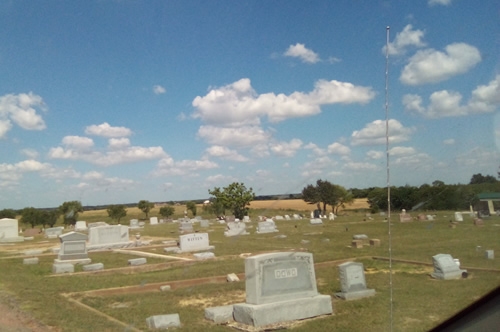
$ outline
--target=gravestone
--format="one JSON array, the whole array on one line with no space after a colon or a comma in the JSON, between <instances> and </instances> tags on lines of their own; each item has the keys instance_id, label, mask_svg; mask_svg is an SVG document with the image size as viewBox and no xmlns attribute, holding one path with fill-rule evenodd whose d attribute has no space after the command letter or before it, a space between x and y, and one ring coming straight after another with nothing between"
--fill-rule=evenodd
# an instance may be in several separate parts
<instances>
[{"instance_id":1,"label":"gravestone","mask_svg":"<svg viewBox=\"0 0 500 332\"><path fill-rule=\"evenodd\" d=\"M75 225L75 229L73 229L77 232L87 231L88 229L86 221L76 221Z\"/></svg>"},{"instance_id":2,"label":"gravestone","mask_svg":"<svg viewBox=\"0 0 500 332\"><path fill-rule=\"evenodd\" d=\"M335 220L335 214L332 212L330 212L329 215L329 220Z\"/></svg>"},{"instance_id":3,"label":"gravestone","mask_svg":"<svg viewBox=\"0 0 500 332\"><path fill-rule=\"evenodd\" d=\"M1 219L0 220L0 242L20 242L24 241L24 237L20 236L19 235L18 220L16 219L7 218L3 218Z\"/></svg>"},{"instance_id":4,"label":"gravestone","mask_svg":"<svg viewBox=\"0 0 500 332\"><path fill-rule=\"evenodd\" d=\"M69 273L73 273L74 271L74 265L70 263L58 263L52 265L52 273L56 274Z\"/></svg>"},{"instance_id":5,"label":"gravestone","mask_svg":"<svg viewBox=\"0 0 500 332\"><path fill-rule=\"evenodd\" d=\"M276 216L273 218L276 220L284 220L284 217L280 215Z\"/></svg>"},{"instance_id":6,"label":"gravestone","mask_svg":"<svg viewBox=\"0 0 500 332\"><path fill-rule=\"evenodd\" d=\"M351 300L358 299L375 295L375 289L367 289L366 282L363 264L355 262L346 262L338 266L339 270L339 275L341 287L341 292L335 294L336 296L346 300Z\"/></svg>"},{"instance_id":7,"label":"gravestone","mask_svg":"<svg viewBox=\"0 0 500 332\"><path fill-rule=\"evenodd\" d=\"M33 257L31 258L24 258L23 260L23 264L26 265L37 265L39 262L39 258L37 257Z\"/></svg>"},{"instance_id":8,"label":"gravestone","mask_svg":"<svg viewBox=\"0 0 500 332\"><path fill-rule=\"evenodd\" d=\"M258 223L256 234L257 233L259 234L266 233L278 232L278 229L277 229L275 224L274 221L263 221Z\"/></svg>"},{"instance_id":9,"label":"gravestone","mask_svg":"<svg viewBox=\"0 0 500 332\"><path fill-rule=\"evenodd\" d=\"M408 222L412 222L413 220L412 216L410 214L406 214L406 212L404 213L399 214L400 221L401 223Z\"/></svg>"},{"instance_id":10,"label":"gravestone","mask_svg":"<svg viewBox=\"0 0 500 332\"><path fill-rule=\"evenodd\" d=\"M434 221L434 216L432 215L426 215L428 221Z\"/></svg>"},{"instance_id":11,"label":"gravestone","mask_svg":"<svg viewBox=\"0 0 500 332\"><path fill-rule=\"evenodd\" d=\"M379 247L381 242L380 243L380 239L370 239L370 246Z\"/></svg>"},{"instance_id":12,"label":"gravestone","mask_svg":"<svg viewBox=\"0 0 500 332\"><path fill-rule=\"evenodd\" d=\"M85 272L92 271L96 271L103 270L104 266L103 263L94 263L96 264L92 264L84 265L83 267L83 271L87 271Z\"/></svg>"},{"instance_id":13,"label":"gravestone","mask_svg":"<svg viewBox=\"0 0 500 332\"><path fill-rule=\"evenodd\" d=\"M230 216L226 216L225 219L226 223L229 222L235 222L235 218L236 219L234 215Z\"/></svg>"},{"instance_id":14,"label":"gravestone","mask_svg":"<svg viewBox=\"0 0 500 332\"><path fill-rule=\"evenodd\" d=\"M467 278L467 270L461 270L457 265L450 254L439 254L432 257L433 258L434 272L430 275L436 279L448 280L452 279Z\"/></svg>"},{"instance_id":15,"label":"gravestone","mask_svg":"<svg viewBox=\"0 0 500 332\"><path fill-rule=\"evenodd\" d=\"M135 266L137 266L142 265L147 263L147 259L145 258L136 258L132 259L129 259L128 261L128 265Z\"/></svg>"},{"instance_id":16,"label":"gravestone","mask_svg":"<svg viewBox=\"0 0 500 332\"><path fill-rule=\"evenodd\" d=\"M88 228L98 227L103 226L108 226L110 225L105 222L101 221L97 222L91 223L88 224Z\"/></svg>"},{"instance_id":17,"label":"gravestone","mask_svg":"<svg viewBox=\"0 0 500 332\"><path fill-rule=\"evenodd\" d=\"M150 225L158 225L158 218L156 217L150 217Z\"/></svg>"},{"instance_id":18,"label":"gravestone","mask_svg":"<svg viewBox=\"0 0 500 332\"><path fill-rule=\"evenodd\" d=\"M209 238L208 233L193 233L191 234L181 235L179 238L179 246L181 251L183 252L204 251L209 250L213 250L214 246L209 246Z\"/></svg>"},{"instance_id":19,"label":"gravestone","mask_svg":"<svg viewBox=\"0 0 500 332\"><path fill-rule=\"evenodd\" d=\"M251 221L249 216L244 216L243 218L243 222L246 222L247 223Z\"/></svg>"},{"instance_id":20,"label":"gravestone","mask_svg":"<svg viewBox=\"0 0 500 332\"><path fill-rule=\"evenodd\" d=\"M356 240L367 240L370 238L365 234L355 234L357 235L353 235L353 239Z\"/></svg>"},{"instance_id":21,"label":"gravestone","mask_svg":"<svg viewBox=\"0 0 500 332\"><path fill-rule=\"evenodd\" d=\"M456 212L454 213L455 221L460 222L464 221L463 220L463 217L461 212Z\"/></svg>"},{"instance_id":22,"label":"gravestone","mask_svg":"<svg viewBox=\"0 0 500 332\"><path fill-rule=\"evenodd\" d=\"M143 227L139 226L139 220L137 219L131 219L129 223L130 230L131 229L138 229Z\"/></svg>"},{"instance_id":23,"label":"gravestone","mask_svg":"<svg viewBox=\"0 0 500 332\"><path fill-rule=\"evenodd\" d=\"M480 227L484 226L484 224L483 220L479 218L475 218L474 221L474 225Z\"/></svg>"},{"instance_id":24,"label":"gravestone","mask_svg":"<svg viewBox=\"0 0 500 332\"><path fill-rule=\"evenodd\" d=\"M487 250L486 249L485 254L486 259L490 259L493 260L494 258L494 250Z\"/></svg>"},{"instance_id":25,"label":"gravestone","mask_svg":"<svg viewBox=\"0 0 500 332\"><path fill-rule=\"evenodd\" d=\"M200 220L200 227L204 228L208 228L209 226L209 222L210 221L204 219Z\"/></svg>"},{"instance_id":26,"label":"gravestone","mask_svg":"<svg viewBox=\"0 0 500 332\"><path fill-rule=\"evenodd\" d=\"M295 220L299 220L303 218L301 216L297 214L293 214L294 221Z\"/></svg>"},{"instance_id":27,"label":"gravestone","mask_svg":"<svg viewBox=\"0 0 500 332\"><path fill-rule=\"evenodd\" d=\"M75 232L70 232L59 236L61 246L58 254L58 258L54 260L55 264L63 263L80 264L88 264L92 261L88 256L86 245L87 235Z\"/></svg>"},{"instance_id":28,"label":"gravestone","mask_svg":"<svg viewBox=\"0 0 500 332\"><path fill-rule=\"evenodd\" d=\"M54 228L49 228L45 229L45 237L48 238L56 238L63 234L64 227L52 227Z\"/></svg>"},{"instance_id":29,"label":"gravestone","mask_svg":"<svg viewBox=\"0 0 500 332\"><path fill-rule=\"evenodd\" d=\"M108 225L110 226L105 226L89 227L89 241L88 249L91 250L119 248L131 247L135 245L135 243L129 239L129 227L120 225Z\"/></svg>"},{"instance_id":30,"label":"gravestone","mask_svg":"<svg viewBox=\"0 0 500 332\"><path fill-rule=\"evenodd\" d=\"M246 224L242 222L229 222L228 221L226 230L223 234L227 237L243 235L247 235L249 234L246 230Z\"/></svg>"},{"instance_id":31,"label":"gravestone","mask_svg":"<svg viewBox=\"0 0 500 332\"><path fill-rule=\"evenodd\" d=\"M179 232L183 233L187 233L194 232L193 225L191 222L187 221L188 222L184 221L179 223Z\"/></svg>"},{"instance_id":32,"label":"gravestone","mask_svg":"<svg viewBox=\"0 0 500 332\"><path fill-rule=\"evenodd\" d=\"M290 216L288 215L283 216L286 218L284 219L288 221L291 220Z\"/></svg>"},{"instance_id":33,"label":"gravestone","mask_svg":"<svg viewBox=\"0 0 500 332\"><path fill-rule=\"evenodd\" d=\"M323 224L323 221L319 218L312 218L314 219L310 219L310 224L313 225L319 225Z\"/></svg>"},{"instance_id":34,"label":"gravestone","mask_svg":"<svg viewBox=\"0 0 500 332\"><path fill-rule=\"evenodd\" d=\"M179 314L169 314L167 315L159 315L151 316L146 319L146 321L148 328L153 329L168 329L172 327L181 327Z\"/></svg>"},{"instance_id":35,"label":"gravestone","mask_svg":"<svg viewBox=\"0 0 500 332\"><path fill-rule=\"evenodd\" d=\"M198 260L203 260L215 258L215 256L213 252L203 252L201 253L197 253L193 254L193 257Z\"/></svg>"},{"instance_id":36,"label":"gravestone","mask_svg":"<svg viewBox=\"0 0 500 332\"><path fill-rule=\"evenodd\" d=\"M259 326L314 317L333 313L331 297L327 295L322 295L317 292L313 258L312 253L292 252L281 252L264 254L249 257L245 259L246 303L237 304L233 305L233 314L235 321L248 325Z\"/></svg>"},{"instance_id":37,"label":"gravestone","mask_svg":"<svg viewBox=\"0 0 500 332\"><path fill-rule=\"evenodd\" d=\"M351 245L353 245L351 246L357 249L359 249L363 248L363 240L353 240Z\"/></svg>"}]
</instances>

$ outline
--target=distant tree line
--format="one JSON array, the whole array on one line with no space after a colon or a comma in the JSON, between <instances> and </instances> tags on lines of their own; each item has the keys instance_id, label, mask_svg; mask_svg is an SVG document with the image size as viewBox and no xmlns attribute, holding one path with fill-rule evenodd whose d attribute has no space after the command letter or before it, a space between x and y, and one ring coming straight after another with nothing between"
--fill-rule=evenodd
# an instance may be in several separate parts
<instances>
[{"instance_id":1,"label":"distant tree line","mask_svg":"<svg viewBox=\"0 0 500 332\"><path fill-rule=\"evenodd\" d=\"M494 176L483 176L480 174L473 175L469 184L458 184L448 185L441 181L437 180L430 184L424 184L418 187L409 185L397 187L391 187L391 210L464 210L468 209L472 205L475 210L481 210L477 196L479 193L500 192L500 182ZM375 212L387 210L388 205L387 194L387 188L372 187L365 189L352 189L350 190L354 198L367 198L372 212Z\"/></svg>"}]
</instances>

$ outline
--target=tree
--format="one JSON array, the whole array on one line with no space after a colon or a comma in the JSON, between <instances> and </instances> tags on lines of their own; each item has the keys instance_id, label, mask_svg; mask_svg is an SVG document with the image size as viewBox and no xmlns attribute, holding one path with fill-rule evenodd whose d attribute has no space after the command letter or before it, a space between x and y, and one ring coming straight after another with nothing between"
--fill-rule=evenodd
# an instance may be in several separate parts
<instances>
[{"instance_id":1,"label":"tree","mask_svg":"<svg viewBox=\"0 0 500 332\"><path fill-rule=\"evenodd\" d=\"M31 224L32 228L41 223L42 220L41 211L36 209L32 207L28 207L23 209L21 215L22 215L21 220L22 223Z\"/></svg>"},{"instance_id":2,"label":"tree","mask_svg":"<svg viewBox=\"0 0 500 332\"><path fill-rule=\"evenodd\" d=\"M11 209L4 209L0 211L0 219L5 218L15 219L17 215L17 212L15 210Z\"/></svg>"},{"instance_id":3,"label":"tree","mask_svg":"<svg viewBox=\"0 0 500 332\"><path fill-rule=\"evenodd\" d=\"M491 183L496 183L497 181L497 179L493 176L490 175L484 176L480 173L473 175L470 181L470 184L474 184Z\"/></svg>"},{"instance_id":4,"label":"tree","mask_svg":"<svg viewBox=\"0 0 500 332\"><path fill-rule=\"evenodd\" d=\"M64 202L59 208L60 213L63 214L64 220L64 224L71 225L75 225L78 218L78 214L79 212L83 212L83 208L80 201L68 201L68 202Z\"/></svg>"},{"instance_id":5,"label":"tree","mask_svg":"<svg viewBox=\"0 0 500 332\"><path fill-rule=\"evenodd\" d=\"M143 212L144 212L146 216L146 220L148 217L148 215L151 210L154 206L154 203L152 203L147 200L140 200L138 204L138 208Z\"/></svg>"},{"instance_id":6,"label":"tree","mask_svg":"<svg viewBox=\"0 0 500 332\"><path fill-rule=\"evenodd\" d=\"M56 224L58 217L59 219L60 214L59 210L55 209L56 210L46 211L42 211L42 219L41 223L44 227L48 225L50 227L54 227L55 223Z\"/></svg>"},{"instance_id":7,"label":"tree","mask_svg":"<svg viewBox=\"0 0 500 332\"><path fill-rule=\"evenodd\" d=\"M167 218L171 217L174 213L175 212L175 208L172 206L163 206L165 207L161 207L159 211L160 215L166 218Z\"/></svg>"},{"instance_id":8,"label":"tree","mask_svg":"<svg viewBox=\"0 0 500 332\"><path fill-rule=\"evenodd\" d=\"M127 214L126 208L125 205L109 205L107 209L108 216L113 219L116 219L119 224L121 218L126 216Z\"/></svg>"},{"instance_id":9,"label":"tree","mask_svg":"<svg viewBox=\"0 0 500 332\"><path fill-rule=\"evenodd\" d=\"M248 209L247 205L249 205L251 201L255 199L255 195L252 188L247 189L243 183L234 182L221 190L219 187L216 187L212 190L208 190L209 194L215 197L212 201L212 204L222 207L223 213L225 213L225 210L231 210L235 217L241 219L248 213Z\"/></svg>"},{"instance_id":10,"label":"tree","mask_svg":"<svg viewBox=\"0 0 500 332\"><path fill-rule=\"evenodd\" d=\"M195 203L191 201L190 201L186 203L186 209L192 212L193 216L196 216L197 212L197 208Z\"/></svg>"},{"instance_id":11,"label":"tree","mask_svg":"<svg viewBox=\"0 0 500 332\"><path fill-rule=\"evenodd\" d=\"M326 210L328 205L332 206L333 212L338 212L338 208L345 206L345 204L353 200L352 194L351 194L343 187L339 185L335 185L327 181L326 182L320 179L316 181L316 186L310 185L306 186L302 191L302 199L310 204L316 204L318 208L323 211L323 214L326 214Z\"/></svg>"}]
</instances>

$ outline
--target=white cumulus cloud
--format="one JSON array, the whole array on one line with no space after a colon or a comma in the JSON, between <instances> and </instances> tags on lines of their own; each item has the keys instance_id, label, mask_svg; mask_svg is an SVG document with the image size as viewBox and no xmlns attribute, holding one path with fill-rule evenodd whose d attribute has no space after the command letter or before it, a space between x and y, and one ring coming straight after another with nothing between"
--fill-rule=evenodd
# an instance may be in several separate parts
<instances>
[{"instance_id":1,"label":"white cumulus cloud","mask_svg":"<svg viewBox=\"0 0 500 332\"><path fill-rule=\"evenodd\" d=\"M270 122L277 123L292 118L309 116L321 113L320 106L327 104L349 104L353 103L366 104L376 96L371 87L356 86L347 82L319 80L315 84L314 90L309 93L295 92L289 95L272 93L258 94L252 87L249 78L243 78L236 82L222 87L210 90L204 97L198 96L193 100L192 104L196 109L192 116L200 119L207 124L228 127L237 127L245 125L259 125L262 117L267 117Z\"/></svg>"},{"instance_id":2,"label":"white cumulus cloud","mask_svg":"<svg viewBox=\"0 0 500 332\"><path fill-rule=\"evenodd\" d=\"M423 43L424 31L420 30L413 30L413 26L409 23L402 31L397 34L393 42L389 42L389 54L394 55L400 55L405 53L407 48L412 46L415 47L423 47L427 44ZM383 54L387 53L386 52L386 45L382 49Z\"/></svg>"},{"instance_id":3,"label":"white cumulus cloud","mask_svg":"<svg viewBox=\"0 0 500 332\"><path fill-rule=\"evenodd\" d=\"M23 93L18 95L12 94L8 94L0 97L0 138L4 138L7 133L12 127L12 122L26 130L42 130L46 128L46 125L40 114L37 113L37 108L45 111L45 107L41 97L31 92L27 94Z\"/></svg>"},{"instance_id":4,"label":"white cumulus cloud","mask_svg":"<svg viewBox=\"0 0 500 332\"><path fill-rule=\"evenodd\" d=\"M328 153L333 154L342 155L346 155L350 154L351 151L350 148L340 143L336 142L330 144L327 148Z\"/></svg>"},{"instance_id":5,"label":"white cumulus cloud","mask_svg":"<svg viewBox=\"0 0 500 332\"><path fill-rule=\"evenodd\" d=\"M447 6L451 4L452 0L428 0L428 5L431 6L440 5Z\"/></svg>"},{"instance_id":6,"label":"white cumulus cloud","mask_svg":"<svg viewBox=\"0 0 500 332\"><path fill-rule=\"evenodd\" d=\"M272 152L276 155L280 157L291 157L295 156L296 152L302 147L303 143L300 139L293 139L289 142L279 142L271 144L270 148Z\"/></svg>"},{"instance_id":7,"label":"white cumulus cloud","mask_svg":"<svg viewBox=\"0 0 500 332\"><path fill-rule=\"evenodd\" d=\"M445 52L438 51L433 49L420 50L409 59L409 63L405 66L401 74L400 79L402 83L410 85L420 85L430 83L434 83L446 80L454 76L465 73L471 69L482 60L479 50L475 47L464 43L454 43L445 47Z\"/></svg>"},{"instance_id":8,"label":"white cumulus cloud","mask_svg":"<svg viewBox=\"0 0 500 332\"><path fill-rule=\"evenodd\" d=\"M305 45L300 43L298 43L294 45L290 45L289 47L284 53L285 56L295 57L300 58L302 62L314 64L320 61L318 54L311 50L305 47Z\"/></svg>"},{"instance_id":9,"label":"white cumulus cloud","mask_svg":"<svg viewBox=\"0 0 500 332\"><path fill-rule=\"evenodd\" d=\"M494 80L490 81L488 85L483 85L479 86L471 93L471 97L466 103L462 103L463 96L457 92L444 90L433 92L429 98L430 102L428 106L424 106L422 97L414 94L408 94L404 96L402 101L406 110L416 113L428 118L437 118L448 117L465 116L473 114L486 113L495 111L500 104L500 75L497 75Z\"/></svg>"},{"instance_id":10,"label":"white cumulus cloud","mask_svg":"<svg viewBox=\"0 0 500 332\"><path fill-rule=\"evenodd\" d=\"M216 157L227 160L239 162L246 162L249 160L245 156L241 155L235 150L230 149L226 147L217 145L215 145L206 149L206 152L208 156L212 157Z\"/></svg>"},{"instance_id":11,"label":"white cumulus cloud","mask_svg":"<svg viewBox=\"0 0 500 332\"><path fill-rule=\"evenodd\" d=\"M215 145L245 147L266 143L271 137L271 133L264 131L260 126L245 126L238 128L232 128L209 126L201 126L198 131L198 136L211 144Z\"/></svg>"},{"instance_id":12,"label":"white cumulus cloud","mask_svg":"<svg viewBox=\"0 0 500 332\"><path fill-rule=\"evenodd\" d=\"M166 89L162 86L160 85L157 85L153 86L153 93L157 95L166 93Z\"/></svg>"},{"instance_id":13,"label":"white cumulus cloud","mask_svg":"<svg viewBox=\"0 0 500 332\"><path fill-rule=\"evenodd\" d=\"M132 132L131 130L125 127L113 127L108 124L110 123L105 122L99 125L93 125L86 127L85 132L86 134L91 135L107 137L122 137L129 136L133 133Z\"/></svg>"},{"instance_id":14,"label":"white cumulus cloud","mask_svg":"<svg viewBox=\"0 0 500 332\"><path fill-rule=\"evenodd\" d=\"M351 136L351 144L354 146L369 146L386 144L386 122L383 120L376 120L366 125L362 130L354 131ZM389 121L389 142L393 144L396 143L400 143L409 140L410 136L416 129L405 127L397 120L391 118Z\"/></svg>"}]
</instances>

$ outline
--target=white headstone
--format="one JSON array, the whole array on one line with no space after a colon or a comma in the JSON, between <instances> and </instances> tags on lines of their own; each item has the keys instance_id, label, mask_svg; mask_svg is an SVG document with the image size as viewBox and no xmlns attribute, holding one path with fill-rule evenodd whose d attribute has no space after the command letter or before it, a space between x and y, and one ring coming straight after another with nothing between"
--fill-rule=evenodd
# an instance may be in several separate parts
<instances>
[{"instance_id":1,"label":"white headstone","mask_svg":"<svg viewBox=\"0 0 500 332\"><path fill-rule=\"evenodd\" d=\"M212 250L215 248L209 245L209 238L208 233L193 233L191 234L181 235L179 238L179 246L181 251L184 252L202 251L207 250Z\"/></svg>"},{"instance_id":2,"label":"white headstone","mask_svg":"<svg viewBox=\"0 0 500 332\"><path fill-rule=\"evenodd\" d=\"M19 236L18 219L4 218L0 220L0 242L19 242L24 240L23 236Z\"/></svg>"},{"instance_id":3,"label":"white headstone","mask_svg":"<svg viewBox=\"0 0 500 332\"><path fill-rule=\"evenodd\" d=\"M103 226L93 227L89 228L89 245L101 245L119 243L126 243L130 242L129 235L129 227L120 225L112 225L108 226Z\"/></svg>"},{"instance_id":4,"label":"white headstone","mask_svg":"<svg viewBox=\"0 0 500 332\"><path fill-rule=\"evenodd\" d=\"M337 296L346 300L350 300L362 298L371 296L375 295L375 290L371 289L367 289L366 285L366 281L364 272L364 268L362 263L352 262L347 262L339 265L339 274L341 286L341 292L334 294Z\"/></svg>"},{"instance_id":5,"label":"white headstone","mask_svg":"<svg viewBox=\"0 0 500 332\"><path fill-rule=\"evenodd\" d=\"M454 217L455 215L455 221L460 222L464 221L463 220L463 217L461 212L455 212Z\"/></svg>"},{"instance_id":6,"label":"white headstone","mask_svg":"<svg viewBox=\"0 0 500 332\"><path fill-rule=\"evenodd\" d=\"M86 222L87 221L76 221L75 227L75 231L77 232L82 231L87 231L88 229Z\"/></svg>"},{"instance_id":7,"label":"white headstone","mask_svg":"<svg viewBox=\"0 0 500 332\"><path fill-rule=\"evenodd\" d=\"M150 225L158 225L158 218L156 217L150 217Z\"/></svg>"}]
</instances>

